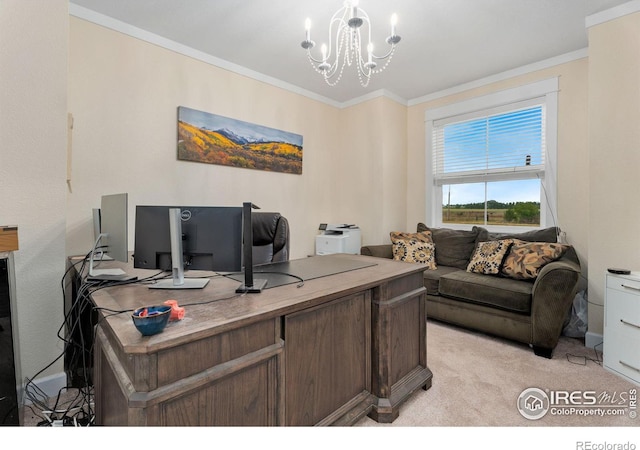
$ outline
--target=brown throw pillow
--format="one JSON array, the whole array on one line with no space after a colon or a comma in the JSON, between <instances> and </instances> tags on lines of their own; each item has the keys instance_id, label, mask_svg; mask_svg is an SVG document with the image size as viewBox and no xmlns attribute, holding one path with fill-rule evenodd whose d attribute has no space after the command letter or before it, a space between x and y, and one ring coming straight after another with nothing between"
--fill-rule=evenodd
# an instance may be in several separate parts
<instances>
[{"instance_id":1,"label":"brown throw pillow","mask_svg":"<svg viewBox=\"0 0 640 450\"><path fill-rule=\"evenodd\" d=\"M532 280L536 278L542 268L547 264L560 258L569 247L563 244L542 242L528 242L515 239L505 259L501 270L501 274L515 279L528 280Z\"/></svg>"},{"instance_id":2,"label":"brown throw pillow","mask_svg":"<svg viewBox=\"0 0 640 450\"><path fill-rule=\"evenodd\" d=\"M415 233L391 232L390 235L393 246L393 259L399 261L425 264L429 270L433 270L437 268L435 261L435 246L432 241L430 231Z\"/></svg>"},{"instance_id":3,"label":"brown throw pillow","mask_svg":"<svg viewBox=\"0 0 640 450\"><path fill-rule=\"evenodd\" d=\"M482 274L495 275L499 274L504 260L513 242L512 238L503 240L479 242L467 268L467 272L479 273Z\"/></svg>"}]
</instances>

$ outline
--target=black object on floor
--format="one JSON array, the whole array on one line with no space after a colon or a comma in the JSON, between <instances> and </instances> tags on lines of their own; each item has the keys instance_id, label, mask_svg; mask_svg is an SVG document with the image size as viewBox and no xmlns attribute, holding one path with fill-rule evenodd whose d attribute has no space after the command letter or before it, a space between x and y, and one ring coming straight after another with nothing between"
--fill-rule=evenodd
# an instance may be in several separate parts
<instances>
[{"instance_id":1,"label":"black object on floor","mask_svg":"<svg viewBox=\"0 0 640 450\"><path fill-rule=\"evenodd\" d=\"M19 426L19 413L17 399L14 354L13 345L8 270L7 259L0 259L0 425L9 426Z\"/></svg>"}]
</instances>

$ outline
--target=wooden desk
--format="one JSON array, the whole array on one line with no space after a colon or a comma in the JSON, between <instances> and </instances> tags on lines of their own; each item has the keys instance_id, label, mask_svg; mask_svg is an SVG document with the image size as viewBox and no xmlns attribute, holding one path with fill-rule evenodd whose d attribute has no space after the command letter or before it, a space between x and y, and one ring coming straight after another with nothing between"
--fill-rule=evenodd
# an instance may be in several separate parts
<instances>
[{"instance_id":1,"label":"wooden desk","mask_svg":"<svg viewBox=\"0 0 640 450\"><path fill-rule=\"evenodd\" d=\"M174 299L187 309L184 320L170 323L161 334L143 338L134 327L129 313L110 315L105 309L97 326L94 359L94 379L97 425L223 425L345 425L355 423L366 414L380 422L392 422L398 415L400 405L418 388L429 389L433 373L427 368L425 292L421 266L356 255L325 255L328 263L346 258L375 262L373 266L306 281L299 289L295 283L266 290L259 294L235 295L237 281L216 277L202 290L153 290L141 285L117 286L97 291L91 296L96 306L117 311L155 304ZM125 267L126 272L143 277L150 273Z\"/></svg>"}]
</instances>

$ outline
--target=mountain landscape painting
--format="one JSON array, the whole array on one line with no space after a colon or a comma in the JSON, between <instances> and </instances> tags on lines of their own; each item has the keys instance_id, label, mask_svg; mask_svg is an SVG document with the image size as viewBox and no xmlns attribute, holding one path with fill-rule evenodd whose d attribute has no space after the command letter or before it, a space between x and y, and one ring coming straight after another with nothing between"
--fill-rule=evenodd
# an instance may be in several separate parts
<instances>
[{"instance_id":1,"label":"mountain landscape painting","mask_svg":"<svg viewBox=\"0 0 640 450\"><path fill-rule=\"evenodd\" d=\"M178 110L178 128L177 145L178 159L182 160L268 171L298 174L302 174L303 139L300 135L245 122L180 106Z\"/></svg>"}]
</instances>

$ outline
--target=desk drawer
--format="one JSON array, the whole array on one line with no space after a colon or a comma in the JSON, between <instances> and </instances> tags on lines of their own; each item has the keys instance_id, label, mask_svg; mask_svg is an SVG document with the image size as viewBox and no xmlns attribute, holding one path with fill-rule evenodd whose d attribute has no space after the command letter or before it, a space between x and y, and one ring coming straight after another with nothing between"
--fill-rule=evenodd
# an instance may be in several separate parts
<instances>
[{"instance_id":1,"label":"desk drawer","mask_svg":"<svg viewBox=\"0 0 640 450\"><path fill-rule=\"evenodd\" d=\"M159 352L157 356L157 388L202 372L213 367L220 365L267 347L276 343L279 330L277 319L268 319L220 334L189 342Z\"/></svg>"}]
</instances>

